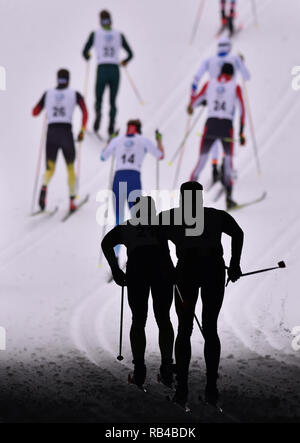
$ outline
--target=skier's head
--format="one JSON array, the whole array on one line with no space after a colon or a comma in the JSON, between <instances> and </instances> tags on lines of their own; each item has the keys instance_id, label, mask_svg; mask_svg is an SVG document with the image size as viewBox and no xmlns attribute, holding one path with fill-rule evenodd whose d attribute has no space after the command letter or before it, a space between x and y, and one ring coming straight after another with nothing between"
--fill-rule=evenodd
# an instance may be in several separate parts
<instances>
[{"instance_id":1,"label":"skier's head","mask_svg":"<svg viewBox=\"0 0 300 443\"><path fill-rule=\"evenodd\" d=\"M201 184L195 181L191 181L182 184L180 190L180 206L182 209L182 215L185 226L190 229L186 229L186 235L194 236L198 236L202 234L204 227L204 219L203 196L203 188Z\"/></svg>"},{"instance_id":2,"label":"skier's head","mask_svg":"<svg viewBox=\"0 0 300 443\"><path fill-rule=\"evenodd\" d=\"M107 10L102 10L99 15L100 17L100 23L103 28L110 28L112 24L112 20L111 15Z\"/></svg>"},{"instance_id":3,"label":"skier's head","mask_svg":"<svg viewBox=\"0 0 300 443\"><path fill-rule=\"evenodd\" d=\"M219 56L226 56L231 50L231 46L232 48L231 42L229 38L225 36L226 37L220 37L218 44L217 52Z\"/></svg>"},{"instance_id":4,"label":"skier's head","mask_svg":"<svg viewBox=\"0 0 300 443\"><path fill-rule=\"evenodd\" d=\"M221 75L226 75L228 77L232 77L234 74L234 66L230 63L225 63L222 67L221 71Z\"/></svg>"},{"instance_id":5,"label":"skier's head","mask_svg":"<svg viewBox=\"0 0 300 443\"><path fill-rule=\"evenodd\" d=\"M133 208L132 206L133 212L133 218L136 224L149 225L154 225L157 220L156 206L153 198L149 196L139 196L134 203Z\"/></svg>"},{"instance_id":6,"label":"skier's head","mask_svg":"<svg viewBox=\"0 0 300 443\"><path fill-rule=\"evenodd\" d=\"M69 84L70 76L70 72L66 69L60 69L57 73L57 82L58 86L65 87L67 87Z\"/></svg>"},{"instance_id":7,"label":"skier's head","mask_svg":"<svg viewBox=\"0 0 300 443\"><path fill-rule=\"evenodd\" d=\"M140 120L138 119L132 119L127 122L127 133L128 135L133 134L141 134L142 132L142 124Z\"/></svg>"}]
</instances>

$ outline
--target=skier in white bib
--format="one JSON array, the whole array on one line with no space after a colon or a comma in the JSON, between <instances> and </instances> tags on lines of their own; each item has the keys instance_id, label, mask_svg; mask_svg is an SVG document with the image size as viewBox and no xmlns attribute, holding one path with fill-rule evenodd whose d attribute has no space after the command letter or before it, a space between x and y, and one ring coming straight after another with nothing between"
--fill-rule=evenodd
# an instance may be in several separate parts
<instances>
[{"instance_id":1,"label":"skier in white bib","mask_svg":"<svg viewBox=\"0 0 300 443\"><path fill-rule=\"evenodd\" d=\"M222 68L225 63L231 63L234 67L234 77L236 78L239 72L245 81L250 80L250 73L245 64L243 56L231 53L232 45L230 39L227 37L221 37L218 42L217 54L207 58L202 62L195 76L194 77L191 89L191 99L196 95L199 83L205 74L209 74L210 79L217 79L219 76ZM218 152L219 142L215 141L211 150L212 158L212 170L213 182L219 180L221 174L218 168Z\"/></svg>"},{"instance_id":2,"label":"skier in white bib","mask_svg":"<svg viewBox=\"0 0 300 443\"><path fill-rule=\"evenodd\" d=\"M222 67L221 74L217 79L213 79L205 84L199 94L192 98L188 109L188 113L192 113L194 108L206 99L208 110L208 118L205 125L201 142L199 159L190 177L190 181L197 181L199 176L207 161L210 149L216 140L220 140L224 151L224 174L223 181L226 191L226 199L227 209L233 208L236 204L232 198L233 183L232 176L233 162L234 136L233 123L237 101L240 106L240 144L244 145L246 141L244 135L245 113L245 109L241 87L236 84L234 77L234 68L232 64L227 63Z\"/></svg>"},{"instance_id":3,"label":"skier in white bib","mask_svg":"<svg viewBox=\"0 0 300 443\"><path fill-rule=\"evenodd\" d=\"M113 191L115 195L116 226L124 221L124 212L126 200L130 209L142 191L141 176L141 169L144 158L147 153L151 154L156 158L160 160L164 159L164 148L162 142L162 135L156 130L156 137L157 145L147 138L142 135L142 123L138 120L128 120L126 135L114 137L110 142L106 149L102 152L101 160L106 161L109 157L113 155L115 159L115 173L113 183ZM116 249L116 253L119 254L119 245Z\"/></svg>"},{"instance_id":4,"label":"skier in white bib","mask_svg":"<svg viewBox=\"0 0 300 443\"><path fill-rule=\"evenodd\" d=\"M43 178L43 183L40 194L39 201L39 205L42 212L46 206L47 187L55 171L56 161L59 149L62 150L67 166L70 201L70 211L73 212L76 208L75 200L76 194L76 178L74 166L75 158L76 154L72 129L72 121L74 110L77 104L81 108L82 114L82 123L81 130L78 136L78 142L83 140L88 118L88 112L83 98L80 93L69 88L69 81L70 75L69 71L65 69L60 69L57 74L57 87L49 90L44 94L33 110L33 116L37 116L45 107L48 125L46 145L46 171Z\"/></svg>"},{"instance_id":5,"label":"skier in white bib","mask_svg":"<svg viewBox=\"0 0 300 443\"><path fill-rule=\"evenodd\" d=\"M96 31L91 33L83 51L83 57L88 61L90 57L90 49L94 47L97 59L98 69L97 67L96 94L96 98L95 109L96 115L94 123L94 131L98 133L101 121L101 112L103 95L106 87L109 87L110 93L110 107L108 132L110 136L115 132L115 122L117 110L116 105L116 100L118 92L120 76L119 65L126 66L133 57L132 51L124 35L118 31L112 29L112 19L109 11L103 10L100 14L100 20L101 28ZM127 52L127 56L120 64L120 51L122 47Z\"/></svg>"}]
</instances>

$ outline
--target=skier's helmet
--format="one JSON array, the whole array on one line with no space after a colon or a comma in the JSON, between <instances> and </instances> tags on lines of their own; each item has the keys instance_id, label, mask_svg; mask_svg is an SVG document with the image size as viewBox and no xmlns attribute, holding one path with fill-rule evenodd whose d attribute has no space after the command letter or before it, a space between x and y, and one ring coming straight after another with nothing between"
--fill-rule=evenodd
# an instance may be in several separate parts
<instances>
[{"instance_id":1,"label":"skier's helmet","mask_svg":"<svg viewBox=\"0 0 300 443\"><path fill-rule=\"evenodd\" d=\"M218 55L226 55L231 51L231 47L232 47L230 39L227 37L225 36L220 38L218 42Z\"/></svg>"},{"instance_id":2,"label":"skier's helmet","mask_svg":"<svg viewBox=\"0 0 300 443\"><path fill-rule=\"evenodd\" d=\"M57 81L59 85L68 85L70 77L70 72L66 69L60 69L57 73Z\"/></svg>"},{"instance_id":3,"label":"skier's helmet","mask_svg":"<svg viewBox=\"0 0 300 443\"><path fill-rule=\"evenodd\" d=\"M100 24L103 26L110 26L112 24L112 20L111 15L107 10L102 10L100 13Z\"/></svg>"},{"instance_id":4,"label":"skier's helmet","mask_svg":"<svg viewBox=\"0 0 300 443\"><path fill-rule=\"evenodd\" d=\"M128 121L127 125L127 129L128 131L131 126L135 127L137 132L140 134L142 133L142 124L140 120L138 119L132 119Z\"/></svg>"},{"instance_id":5,"label":"skier's helmet","mask_svg":"<svg viewBox=\"0 0 300 443\"><path fill-rule=\"evenodd\" d=\"M222 66L221 73L221 74L225 74L229 76L233 76L234 74L234 66L230 63L226 63Z\"/></svg>"}]
</instances>

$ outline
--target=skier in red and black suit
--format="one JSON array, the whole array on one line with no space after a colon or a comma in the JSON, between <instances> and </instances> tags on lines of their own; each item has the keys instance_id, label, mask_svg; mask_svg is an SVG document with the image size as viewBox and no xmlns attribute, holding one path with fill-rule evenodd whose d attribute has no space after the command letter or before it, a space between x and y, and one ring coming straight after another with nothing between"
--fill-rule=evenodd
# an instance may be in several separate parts
<instances>
[{"instance_id":1,"label":"skier in red and black suit","mask_svg":"<svg viewBox=\"0 0 300 443\"><path fill-rule=\"evenodd\" d=\"M43 179L43 183L40 194L39 201L39 205L42 211L46 208L46 203L47 187L54 173L58 151L61 147L67 166L69 191L70 199L70 211L73 212L76 208L75 200L76 192L76 176L74 166L75 158L76 154L72 129L72 119L74 110L77 104L81 108L82 114L82 126L78 138L78 142L83 140L88 118L88 112L83 98L80 93L69 88L69 81L70 75L69 71L65 69L60 69L57 74L57 87L49 90L44 94L32 112L33 116L37 116L45 107L46 111L48 127L46 145L46 170Z\"/></svg>"},{"instance_id":2,"label":"skier in red and black suit","mask_svg":"<svg viewBox=\"0 0 300 443\"><path fill-rule=\"evenodd\" d=\"M233 139L234 135L233 122L237 101L240 106L240 144L245 145L244 129L245 119L245 109L241 87L234 80L234 68L232 64L225 63L222 68L221 73L218 79L213 79L206 83L198 95L192 98L188 108L188 113L193 113L194 107L203 103L203 99L207 102L208 112L208 118L206 122L201 142L199 159L190 177L190 181L197 181L200 173L206 164L211 147L218 138L221 141L225 155L224 160L224 174L223 183L226 189L226 196L227 210L237 205L232 198L233 182L232 177L234 144Z\"/></svg>"},{"instance_id":3,"label":"skier in red and black suit","mask_svg":"<svg viewBox=\"0 0 300 443\"><path fill-rule=\"evenodd\" d=\"M235 14L236 0L230 0L230 5L229 14L226 13L226 0L221 0L221 23L222 27L228 27L231 36L232 35L234 34L234 22Z\"/></svg>"}]
</instances>

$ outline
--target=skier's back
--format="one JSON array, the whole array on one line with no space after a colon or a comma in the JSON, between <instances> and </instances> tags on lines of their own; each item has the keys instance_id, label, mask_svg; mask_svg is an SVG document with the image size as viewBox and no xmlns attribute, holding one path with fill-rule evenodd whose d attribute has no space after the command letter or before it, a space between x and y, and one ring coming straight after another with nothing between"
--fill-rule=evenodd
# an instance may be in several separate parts
<instances>
[{"instance_id":1,"label":"skier's back","mask_svg":"<svg viewBox=\"0 0 300 443\"><path fill-rule=\"evenodd\" d=\"M133 208L135 213L132 219L117 226L106 235L102 242L102 248L105 256L111 268L115 282L122 286L127 285L128 291L128 299L132 314L132 323L130 336L134 367L134 382L140 386L144 383L146 376L145 354L146 342L145 330L148 308L148 301L150 289L152 294L154 314L159 328L159 342L161 354L161 376L165 383L171 385L173 377L172 359L174 335L169 313L173 299L173 286L172 279L174 271L166 240L161 242L157 231L155 202L149 197L140 197L137 204ZM120 268L113 248L120 244L124 244L127 250L128 260L125 274ZM139 212L139 218L136 217Z\"/></svg>"},{"instance_id":2,"label":"skier's back","mask_svg":"<svg viewBox=\"0 0 300 443\"><path fill-rule=\"evenodd\" d=\"M120 57L120 51L122 47L127 53L127 57L121 63L122 66L126 66L133 56L132 51L124 35L117 30L112 29L112 19L109 11L103 10L100 14L100 23L101 27L96 31L91 33L85 46L83 52L83 57L88 61L90 57L90 49L94 46L96 54L98 67L97 71L96 90L96 100L95 107L96 115L94 123L94 131L98 132L101 122L102 100L105 88L108 86L110 90L110 108L108 132L110 136L115 132L115 120L117 111L116 100L119 88L120 72L119 73Z\"/></svg>"},{"instance_id":3,"label":"skier's back","mask_svg":"<svg viewBox=\"0 0 300 443\"><path fill-rule=\"evenodd\" d=\"M69 88L69 81L70 75L69 71L65 69L60 69L57 74L57 87L50 89L44 93L40 100L33 110L33 116L37 116L45 107L48 125L46 145L46 171L43 178L43 183L39 199L39 205L42 211L46 208L46 203L47 187L55 171L56 161L59 149L61 148L67 165L69 193L70 197L70 212L76 209L75 201L76 193L76 178L74 166L75 158L76 154L72 129L72 121L73 115L76 105L80 106L82 113L82 121L81 130L78 137L79 142L83 140L85 130L88 118L88 114L84 99L79 92Z\"/></svg>"}]
</instances>

